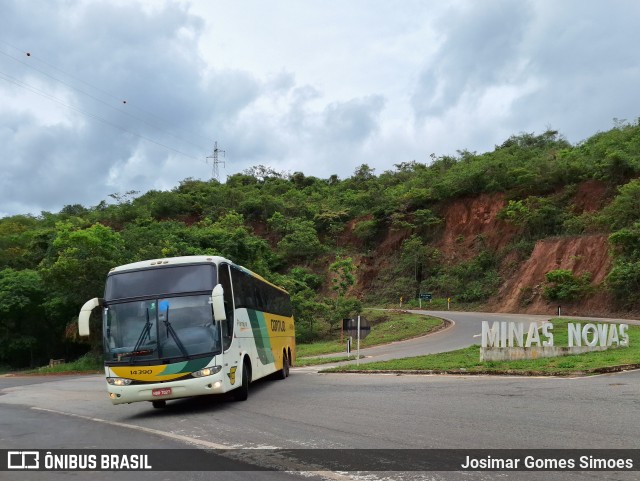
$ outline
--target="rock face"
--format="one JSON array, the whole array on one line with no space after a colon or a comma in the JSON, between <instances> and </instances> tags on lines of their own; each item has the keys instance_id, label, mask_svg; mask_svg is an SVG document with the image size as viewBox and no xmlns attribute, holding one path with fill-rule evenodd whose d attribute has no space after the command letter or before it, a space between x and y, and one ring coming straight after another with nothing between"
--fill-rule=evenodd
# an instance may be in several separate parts
<instances>
[{"instance_id":1,"label":"rock face","mask_svg":"<svg viewBox=\"0 0 640 481\"><path fill-rule=\"evenodd\" d=\"M570 270L576 275L587 273L591 274L592 285L596 286L603 282L611 267L611 262L608 252L608 238L603 235L587 235L589 236L553 238L541 240L537 242L531 255L504 283L495 298L489 304L496 310L503 312L522 312L551 314L557 311L557 305L551 305L541 297L542 286L547 272L558 269ZM606 313L611 300L603 293L598 293L580 304L583 311L576 305L565 305L563 311L567 314L587 314Z\"/></svg>"},{"instance_id":2,"label":"rock face","mask_svg":"<svg viewBox=\"0 0 640 481\"><path fill-rule=\"evenodd\" d=\"M538 241L529 257L524 259L515 253L505 254L503 258L500 273L503 283L496 295L487 301L486 308L492 311L556 314L558 305L547 301L541 295L546 272L558 269L571 270L576 276L589 272L594 288L604 281L612 266L607 235L599 234L548 238ZM473 258L482 250L489 250L500 254L520 233L519 228L497 216L507 203L503 193L495 193L454 200L441 208L439 214L444 221L432 244L439 249L445 262L453 264ZM409 235L409 231L388 231L376 246L374 255L361 263L360 289L368 289L382 267L395 256L402 243ZM561 307L564 315L600 315L611 314L613 310L612 300L604 289L600 289L578 303L567 303ZM575 213L589 212L601 208L606 202L607 195L604 186L596 181L587 181L578 187L573 199Z\"/></svg>"},{"instance_id":3,"label":"rock face","mask_svg":"<svg viewBox=\"0 0 640 481\"><path fill-rule=\"evenodd\" d=\"M479 248L486 248L497 251L505 247L519 231L516 227L498 218L498 214L507 204L503 193L489 195L485 194L473 198L457 199L449 204L444 211L444 231L438 246L447 260L464 260L473 256Z\"/></svg>"}]
</instances>

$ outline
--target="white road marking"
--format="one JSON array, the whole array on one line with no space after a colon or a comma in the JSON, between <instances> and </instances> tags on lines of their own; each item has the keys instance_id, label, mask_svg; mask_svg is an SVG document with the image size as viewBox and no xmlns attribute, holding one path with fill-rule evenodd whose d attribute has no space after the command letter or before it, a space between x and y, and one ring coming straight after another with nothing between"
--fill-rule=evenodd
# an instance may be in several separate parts
<instances>
[{"instance_id":1,"label":"white road marking","mask_svg":"<svg viewBox=\"0 0 640 481\"><path fill-rule=\"evenodd\" d=\"M225 450L218 455L262 466L273 467L288 472L308 477L316 476L335 481L352 481L357 478L342 473L327 471L313 470L313 467L287 458L261 454L261 451L265 451L266 447L252 448L239 448L235 446L225 445L182 435L137 425L111 421L99 418L45 408L37 407L31 407L32 410L47 412L81 419L85 420L139 431L164 437L208 449ZM233 455L238 449L242 449L242 456ZM378 480L377 476L373 475L367 480ZM269 446L268 449L281 449ZM249 455L248 449L252 450Z\"/></svg>"}]
</instances>

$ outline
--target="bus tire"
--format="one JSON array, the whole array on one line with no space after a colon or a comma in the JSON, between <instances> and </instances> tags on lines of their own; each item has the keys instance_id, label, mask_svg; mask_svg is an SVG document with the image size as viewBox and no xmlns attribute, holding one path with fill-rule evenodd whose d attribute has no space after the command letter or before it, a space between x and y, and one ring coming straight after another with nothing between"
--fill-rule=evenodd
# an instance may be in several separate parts
<instances>
[{"instance_id":1,"label":"bus tire","mask_svg":"<svg viewBox=\"0 0 640 481\"><path fill-rule=\"evenodd\" d=\"M249 377L249 371L246 363L244 361L242 371L242 379L241 386L237 388L234 392L234 399L237 401L244 401L248 399L249 383L250 382Z\"/></svg>"},{"instance_id":2,"label":"bus tire","mask_svg":"<svg viewBox=\"0 0 640 481\"><path fill-rule=\"evenodd\" d=\"M155 400L157 401L152 401L152 403L153 407L157 409L161 409L166 407L166 400Z\"/></svg>"},{"instance_id":3,"label":"bus tire","mask_svg":"<svg viewBox=\"0 0 640 481\"><path fill-rule=\"evenodd\" d=\"M284 354L283 352L283 368L277 372L277 378L281 380L284 380L289 374L289 366L288 357L285 352Z\"/></svg>"}]
</instances>

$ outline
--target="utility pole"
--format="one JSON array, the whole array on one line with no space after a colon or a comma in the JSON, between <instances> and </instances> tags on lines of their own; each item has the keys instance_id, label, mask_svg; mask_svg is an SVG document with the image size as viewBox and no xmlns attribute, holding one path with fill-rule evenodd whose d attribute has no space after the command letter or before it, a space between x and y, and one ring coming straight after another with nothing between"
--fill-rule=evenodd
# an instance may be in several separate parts
<instances>
[{"instance_id":1,"label":"utility pole","mask_svg":"<svg viewBox=\"0 0 640 481\"><path fill-rule=\"evenodd\" d=\"M219 163L225 165L225 160L219 160L219 153L223 158L225 155L225 151L218 148L217 140L215 141L213 150L212 155L207 157L206 159L212 159L212 179L219 180Z\"/></svg>"}]
</instances>

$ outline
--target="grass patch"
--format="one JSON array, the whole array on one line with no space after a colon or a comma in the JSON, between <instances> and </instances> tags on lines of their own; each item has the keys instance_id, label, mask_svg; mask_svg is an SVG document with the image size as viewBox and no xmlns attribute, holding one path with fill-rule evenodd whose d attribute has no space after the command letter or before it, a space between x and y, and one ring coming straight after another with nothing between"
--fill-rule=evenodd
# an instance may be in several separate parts
<instances>
[{"instance_id":1,"label":"grass patch","mask_svg":"<svg viewBox=\"0 0 640 481\"><path fill-rule=\"evenodd\" d=\"M359 347L363 348L411 338L423 335L439 328L443 325L443 321L433 317L396 311L365 310L362 315L371 324L371 332L366 338L361 340ZM297 345L297 358L342 352L346 351L346 341L340 342L339 335L336 339L325 341ZM355 339L351 348L355 349Z\"/></svg>"},{"instance_id":2,"label":"grass patch","mask_svg":"<svg viewBox=\"0 0 640 481\"><path fill-rule=\"evenodd\" d=\"M102 357L91 353L87 353L76 361L52 366L46 366L27 371L23 374L60 374L85 373L104 372L104 363Z\"/></svg>"},{"instance_id":3,"label":"grass patch","mask_svg":"<svg viewBox=\"0 0 640 481\"><path fill-rule=\"evenodd\" d=\"M299 358L296 361L296 367L303 367L307 366L327 364L336 362L351 361L357 360L355 355L351 355L350 357L345 356L335 357L321 357ZM360 356L361 360L365 356Z\"/></svg>"},{"instance_id":4,"label":"grass patch","mask_svg":"<svg viewBox=\"0 0 640 481\"><path fill-rule=\"evenodd\" d=\"M437 373L482 374L551 375L566 375L595 373L605 369L640 364L640 326L629 325L629 346L575 355L531 360L499 361L480 362L478 345L450 352L386 361L361 364L360 366L342 366L330 369L325 372L358 371L421 371ZM576 322L565 319L553 319L554 344L558 346L567 345L567 322Z\"/></svg>"}]
</instances>

